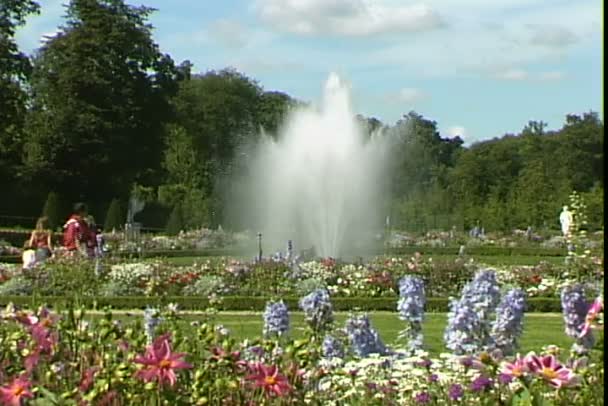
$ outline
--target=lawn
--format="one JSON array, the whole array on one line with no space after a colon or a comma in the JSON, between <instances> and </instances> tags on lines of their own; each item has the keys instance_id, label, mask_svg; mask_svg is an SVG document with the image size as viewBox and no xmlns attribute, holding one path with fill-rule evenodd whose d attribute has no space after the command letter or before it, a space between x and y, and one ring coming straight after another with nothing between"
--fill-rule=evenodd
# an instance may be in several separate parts
<instances>
[{"instance_id":1,"label":"lawn","mask_svg":"<svg viewBox=\"0 0 608 406\"><path fill-rule=\"evenodd\" d=\"M521 340L521 352L540 351L543 346L553 344L565 349L571 346L572 340L564 334L563 321L562 315L558 313L529 313L525 315L524 326L524 333ZM228 329L232 336L240 340L248 338L253 339L260 336L262 331L262 313L242 312L222 312L216 316L215 321ZM446 313L427 313L423 328L426 350L435 355L446 351L443 342L443 334L446 324ZM386 312L375 312L370 314L372 324L379 332L380 336L387 345L398 346L397 338L398 332L404 325L396 313ZM296 338L301 336L304 326L303 313L290 313L291 335ZM202 320L204 316L195 314L185 314L183 324L189 328L191 321ZM141 320L141 314L122 313L117 317L124 321L136 319ZM342 326L348 315L347 313L336 313L336 321L338 326Z\"/></svg>"}]
</instances>

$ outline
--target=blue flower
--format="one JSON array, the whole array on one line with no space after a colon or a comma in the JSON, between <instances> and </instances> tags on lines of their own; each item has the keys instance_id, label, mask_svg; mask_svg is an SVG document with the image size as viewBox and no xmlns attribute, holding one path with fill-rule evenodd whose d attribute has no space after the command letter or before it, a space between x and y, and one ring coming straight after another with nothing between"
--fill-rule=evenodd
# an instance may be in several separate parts
<instances>
[{"instance_id":1,"label":"blue flower","mask_svg":"<svg viewBox=\"0 0 608 406\"><path fill-rule=\"evenodd\" d=\"M387 353L387 349L380 338L376 330L372 327L367 315L363 315L359 316L353 316L347 320L345 329L352 347L353 351L357 356L364 357L368 356L370 354L378 354L383 355Z\"/></svg>"},{"instance_id":2,"label":"blue flower","mask_svg":"<svg viewBox=\"0 0 608 406\"><path fill-rule=\"evenodd\" d=\"M323 340L322 349L323 356L327 358L345 358L345 353L344 348L342 342L333 336L331 335L326 335Z\"/></svg>"},{"instance_id":3,"label":"blue flower","mask_svg":"<svg viewBox=\"0 0 608 406\"><path fill-rule=\"evenodd\" d=\"M495 348L500 350L505 355L512 355L517 347L518 340L523 331L523 323L525 306L526 302L525 297L525 293L520 289L512 289L506 293L496 310L496 319L492 325L492 329L490 334Z\"/></svg>"},{"instance_id":4,"label":"blue flower","mask_svg":"<svg viewBox=\"0 0 608 406\"><path fill-rule=\"evenodd\" d=\"M477 272L473 280L464 286L460 299L451 301L448 322L444 335L446 347L458 354L475 352L492 347L492 341L490 335L490 320L500 298L500 291L494 271L489 269Z\"/></svg>"},{"instance_id":5,"label":"blue flower","mask_svg":"<svg viewBox=\"0 0 608 406\"><path fill-rule=\"evenodd\" d=\"M572 348L577 352L583 353L592 348L595 342L595 338L590 330L584 337L580 337L590 305L586 299L584 287L580 284L574 284L563 288L561 294L562 311L565 325L565 333L576 340Z\"/></svg>"},{"instance_id":6,"label":"blue flower","mask_svg":"<svg viewBox=\"0 0 608 406\"><path fill-rule=\"evenodd\" d=\"M299 304L304 313L305 319L313 330L316 332L322 331L328 328L333 322L333 310L328 291L325 289L317 289L300 299Z\"/></svg>"},{"instance_id":7,"label":"blue flower","mask_svg":"<svg viewBox=\"0 0 608 406\"><path fill-rule=\"evenodd\" d=\"M405 276L399 282L399 287L400 297L397 307L399 314L399 318L407 323L406 327L400 334L407 338L410 350L414 351L422 348L423 341L422 326L422 322L424 318L425 295L424 288L424 283L420 278L411 276Z\"/></svg>"},{"instance_id":8,"label":"blue flower","mask_svg":"<svg viewBox=\"0 0 608 406\"><path fill-rule=\"evenodd\" d=\"M143 317L144 319L144 332L146 336L147 340L149 344L153 342L155 335L155 330L157 326L161 323L162 319L160 316L160 313L158 309L147 307L144 311Z\"/></svg>"},{"instance_id":9,"label":"blue flower","mask_svg":"<svg viewBox=\"0 0 608 406\"><path fill-rule=\"evenodd\" d=\"M283 336L289 329L289 315L287 307L282 301L277 302L267 302L263 317L264 321L263 334L268 337L274 335Z\"/></svg>"}]
</instances>

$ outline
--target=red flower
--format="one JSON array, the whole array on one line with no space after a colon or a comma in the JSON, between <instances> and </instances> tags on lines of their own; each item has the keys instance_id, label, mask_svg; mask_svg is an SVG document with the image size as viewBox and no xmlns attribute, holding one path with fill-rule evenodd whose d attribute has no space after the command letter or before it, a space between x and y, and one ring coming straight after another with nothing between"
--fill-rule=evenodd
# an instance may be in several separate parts
<instances>
[{"instance_id":1,"label":"red flower","mask_svg":"<svg viewBox=\"0 0 608 406\"><path fill-rule=\"evenodd\" d=\"M22 403L22 399L29 398L33 398L33 393L28 389L31 387L31 383L23 374L21 377L15 378L11 384L0 388L0 404L8 406L20 406Z\"/></svg>"},{"instance_id":2,"label":"red flower","mask_svg":"<svg viewBox=\"0 0 608 406\"><path fill-rule=\"evenodd\" d=\"M180 369L189 369L193 366L183 360L185 353L172 353L168 334L158 337L151 345L146 347L146 351L144 355L139 355L135 357L134 362L145 365L135 375L147 382L157 380L161 385L167 382L172 386L176 383L176 379L175 370Z\"/></svg>"},{"instance_id":3,"label":"red flower","mask_svg":"<svg viewBox=\"0 0 608 406\"><path fill-rule=\"evenodd\" d=\"M274 365L270 366L259 363L252 364L253 373L244 378L247 380L253 381L254 386L263 388L266 394L273 395L282 396L290 391L291 387L286 377L281 374L279 374L277 366Z\"/></svg>"}]
</instances>

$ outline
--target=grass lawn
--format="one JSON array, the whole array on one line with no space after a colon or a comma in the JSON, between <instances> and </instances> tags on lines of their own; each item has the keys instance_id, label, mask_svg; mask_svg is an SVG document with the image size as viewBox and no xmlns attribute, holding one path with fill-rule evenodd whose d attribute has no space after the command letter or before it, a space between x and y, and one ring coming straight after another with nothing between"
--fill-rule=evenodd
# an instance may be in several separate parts
<instances>
[{"instance_id":1,"label":"grass lawn","mask_svg":"<svg viewBox=\"0 0 608 406\"><path fill-rule=\"evenodd\" d=\"M524 332L520 344L521 352L540 351L543 346L553 344L567 350L571 345L573 341L564 334L563 321L562 315L558 313L529 313L525 315L524 326ZM229 330L232 336L240 340L247 338L252 339L259 337L262 332L262 313L240 312L222 312L215 317L216 324L221 324ZM446 351L443 341L443 334L446 323L446 313L427 313L423 328L425 349L434 355ZM375 312L370 314L372 324L378 331L384 342L389 345L398 345L397 338L398 332L403 326L396 313L386 312ZM291 335L296 338L301 336L304 326L303 313L290 313ZM195 314L187 314L183 316L185 326L189 326L192 321L201 320L203 316ZM126 314L122 313L116 317L123 320L143 319L140 314ZM337 326L342 326L348 315L347 313L336 313Z\"/></svg>"}]
</instances>

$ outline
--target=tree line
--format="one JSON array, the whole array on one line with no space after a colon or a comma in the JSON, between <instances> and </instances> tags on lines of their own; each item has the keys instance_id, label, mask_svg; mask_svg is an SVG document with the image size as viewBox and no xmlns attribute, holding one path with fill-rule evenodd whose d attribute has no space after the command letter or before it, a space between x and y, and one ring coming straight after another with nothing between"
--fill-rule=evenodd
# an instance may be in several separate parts
<instances>
[{"instance_id":1,"label":"tree line","mask_svg":"<svg viewBox=\"0 0 608 406\"><path fill-rule=\"evenodd\" d=\"M0 183L3 197L0 201L0 215L38 216L44 203L46 212L57 216L66 215L72 202L87 201L94 215L109 226L118 226L125 216L130 195L136 194L146 202L146 208L135 218L150 227L177 229L221 225L239 228L224 217L226 194L234 175L247 170L237 154L242 146L255 143L263 133L279 138L281 124L290 110L304 103L283 92L266 90L254 79L231 68L194 75L190 61L176 62L153 41L149 17L154 9L128 5L122 0L69 0L63 25L30 56L19 50L14 34L29 16L40 12L40 5L34 0L4 0L0 12ZM543 121L530 121L520 132L465 147L461 138L442 137L435 121L411 111L395 124L385 124L374 118L356 116L368 133L394 138L389 194L381 197L393 226L418 231L435 228L468 228L480 221L486 229L506 230L516 227L556 227L558 212L572 190L580 192L588 204L590 225L603 227L603 123L595 112L568 115L561 130L548 132Z\"/></svg>"}]
</instances>

